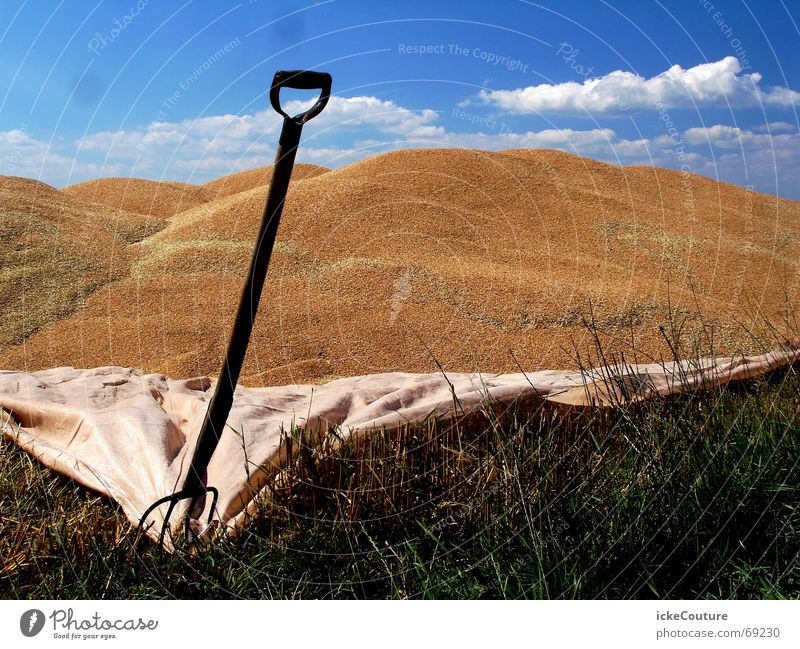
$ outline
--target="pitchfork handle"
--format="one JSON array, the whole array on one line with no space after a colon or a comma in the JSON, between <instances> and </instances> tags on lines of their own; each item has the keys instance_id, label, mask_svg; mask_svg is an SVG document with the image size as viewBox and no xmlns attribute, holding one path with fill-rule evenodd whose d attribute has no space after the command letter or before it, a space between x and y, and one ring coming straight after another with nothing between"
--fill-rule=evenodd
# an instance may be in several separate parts
<instances>
[{"instance_id":1,"label":"pitchfork handle","mask_svg":"<svg viewBox=\"0 0 800 649\"><path fill-rule=\"evenodd\" d=\"M232 406L235 388L241 371L263 289L268 268L303 126L324 108L330 95L331 77L328 73L303 71L278 71L275 75L270 92L271 104L284 118L261 224L230 338L227 351L212 398L208 407L182 491L186 494L194 495L190 516L197 517L203 507L206 490L206 470L222 433ZM312 108L292 118L281 109L278 95L281 87L321 90L320 97Z\"/></svg>"},{"instance_id":2,"label":"pitchfork handle","mask_svg":"<svg viewBox=\"0 0 800 649\"><path fill-rule=\"evenodd\" d=\"M270 100L274 109L283 116L300 124L304 124L322 111L327 103L331 92L332 79L330 73L310 71L293 70L291 71L279 71L275 74L270 91ZM284 87L306 90L319 89L321 93L316 103L308 110L291 117L282 109L280 102L280 89Z\"/></svg>"}]
</instances>

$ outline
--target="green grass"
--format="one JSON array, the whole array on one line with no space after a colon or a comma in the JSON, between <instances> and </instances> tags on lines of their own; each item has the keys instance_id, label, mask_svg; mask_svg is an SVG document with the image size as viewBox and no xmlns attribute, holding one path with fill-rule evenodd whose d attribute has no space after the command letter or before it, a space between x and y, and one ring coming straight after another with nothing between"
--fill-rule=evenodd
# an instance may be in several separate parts
<instances>
[{"instance_id":1,"label":"green grass","mask_svg":"<svg viewBox=\"0 0 800 649\"><path fill-rule=\"evenodd\" d=\"M567 413L554 407L522 407L455 426L431 423L394 434L379 433L339 445L318 444L312 448L295 439L293 467L238 538L218 540L204 552L165 554L147 540L137 543L132 527L111 503L42 468L7 441L0 452L0 595L12 598L798 598L800 588L800 378L793 368L747 384L653 401L622 409Z\"/></svg>"}]
</instances>

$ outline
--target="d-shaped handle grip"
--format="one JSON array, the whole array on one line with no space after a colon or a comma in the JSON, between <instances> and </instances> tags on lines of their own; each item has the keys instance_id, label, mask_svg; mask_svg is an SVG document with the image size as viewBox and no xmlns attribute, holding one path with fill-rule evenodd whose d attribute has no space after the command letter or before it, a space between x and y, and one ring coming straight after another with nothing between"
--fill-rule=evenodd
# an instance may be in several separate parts
<instances>
[{"instance_id":1,"label":"d-shaped handle grip","mask_svg":"<svg viewBox=\"0 0 800 649\"><path fill-rule=\"evenodd\" d=\"M330 73L300 70L292 70L290 71L277 71L274 77L270 91L270 100L273 107L280 114L300 124L304 124L322 111L327 103L330 96L332 81ZM291 117L281 108L279 95L282 87L305 90L320 89L321 93L316 103L307 111Z\"/></svg>"}]
</instances>

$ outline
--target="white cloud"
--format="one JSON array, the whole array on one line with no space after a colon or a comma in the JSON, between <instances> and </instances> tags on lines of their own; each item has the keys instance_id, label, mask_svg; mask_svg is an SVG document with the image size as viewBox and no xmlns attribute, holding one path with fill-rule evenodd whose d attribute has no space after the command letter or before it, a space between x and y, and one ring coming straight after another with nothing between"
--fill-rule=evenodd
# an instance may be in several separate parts
<instances>
[{"instance_id":1,"label":"white cloud","mask_svg":"<svg viewBox=\"0 0 800 649\"><path fill-rule=\"evenodd\" d=\"M426 109L416 112L399 106L395 102L360 96L362 97L344 98L332 97L324 112L311 123L319 130L334 128L357 129L371 128L390 133L399 134L409 137L434 137L444 135L445 131L443 127L432 124L439 117L435 110ZM290 106L294 110L299 110L302 106Z\"/></svg>"},{"instance_id":2,"label":"white cloud","mask_svg":"<svg viewBox=\"0 0 800 649\"><path fill-rule=\"evenodd\" d=\"M562 148L578 150L586 146L607 144L616 138L615 132L607 127L587 130L559 129L547 129L539 131L509 132L448 133L438 138L434 138L431 144L441 146L455 146L467 148L492 149L521 148Z\"/></svg>"},{"instance_id":3,"label":"white cloud","mask_svg":"<svg viewBox=\"0 0 800 649\"><path fill-rule=\"evenodd\" d=\"M213 115L171 122L159 121L142 127L90 133L70 144L55 142L52 146L21 129L0 133L0 174L40 177L53 184L62 185L100 176L129 175L200 182L235 171L272 163L282 119L271 107L249 115ZM324 113L305 127L299 160L334 166L357 160L375 151L338 145L342 139L350 138L351 142L365 136L376 136L389 140L413 138L444 138L447 134L445 128L435 123L439 114L429 109L414 111L390 101L368 96L350 97L332 97ZM292 115L309 106L301 102L291 101L284 107Z\"/></svg>"},{"instance_id":4,"label":"white cloud","mask_svg":"<svg viewBox=\"0 0 800 649\"><path fill-rule=\"evenodd\" d=\"M191 173L194 180L206 179L215 170L217 176L242 168L239 159L252 160L255 155L267 165L271 161L282 119L271 107L250 115L216 115L175 122L154 122L146 127L113 132L107 131L89 134L75 143L78 152L102 157L106 160L127 160L137 174L160 177L173 177L175 172ZM412 111L393 102L371 97L332 97L323 113L305 127L299 159L335 165L361 158L357 150L329 146L325 141L345 133L355 138L361 133L373 133L396 138L424 138L445 137L445 128L432 123L439 117L434 110ZM291 115L308 108L308 102L289 101L283 108Z\"/></svg>"},{"instance_id":5,"label":"white cloud","mask_svg":"<svg viewBox=\"0 0 800 649\"><path fill-rule=\"evenodd\" d=\"M800 171L800 134L796 131L789 133L762 133L725 125L715 125L707 127L698 127L687 129L683 136L687 144L698 150L702 155L702 163L695 169L699 173L743 185L752 185L761 191L773 193L777 191L783 195L795 190L797 176Z\"/></svg>"},{"instance_id":6,"label":"white cloud","mask_svg":"<svg viewBox=\"0 0 800 649\"><path fill-rule=\"evenodd\" d=\"M687 129L684 133L684 137L687 143L694 145L701 145L705 144L722 148L745 148L749 149L760 148L765 150L780 149L796 145L800 140L797 133L759 133L749 130L723 125L715 125L708 127L695 127Z\"/></svg>"},{"instance_id":7,"label":"white cloud","mask_svg":"<svg viewBox=\"0 0 800 649\"><path fill-rule=\"evenodd\" d=\"M453 128L463 127L462 131L449 130L439 124L440 116L431 109L416 111L376 97L333 98L325 112L306 126L298 160L336 167L388 150L416 147L459 147L492 150L519 148L554 148L618 164L651 165L680 168L769 191L782 190L794 187L800 166L800 135L789 122L774 122L750 130L720 124L638 138L627 139L608 127L512 131L508 125L491 118L455 110L451 116ZM194 120L159 122L128 130L96 132L71 143L55 140L52 146L22 129L0 132L0 173L31 176L59 186L95 177L118 175L200 182L234 172L272 163L281 118L269 108L251 115L210 115ZM306 107L291 101L286 106L291 112Z\"/></svg>"},{"instance_id":8,"label":"white cloud","mask_svg":"<svg viewBox=\"0 0 800 649\"><path fill-rule=\"evenodd\" d=\"M41 162L42 158L46 151L46 144L35 139L25 130L20 129L0 132L0 170L5 175L24 175L22 170L30 168L32 162L37 161Z\"/></svg>"},{"instance_id":9,"label":"white cloud","mask_svg":"<svg viewBox=\"0 0 800 649\"><path fill-rule=\"evenodd\" d=\"M60 184L73 175L88 178L119 173L126 167L123 163L100 164L95 162L81 161L69 152L59 152L57 143L53 144L34 138L26 129L15 129L10 131L0 131L0 174L36 178L52 184Z\"/></svg>"},{"instance_id":10,"label":"white cloud","mask_svg":"<svg viewBox=\"0 0 800 649\"><path fill-rule=\"evenodd\" d=\"M627 111L652 110L662 105L667 108L686 108L730 105L736 107L767 105L791 108L800 102L800 93L783 87L761 88L761 76L758 72L742 74L742 66L737 58L730 56L719 61L702 64L686 69L676 65L649 79L632 72L618 70L598 78L587 79L583 83L571 82L556 84L543 84L510 90L481 90L478 96L480 100L510 113L522 114L537 113L565 113L578 114L593 113L618 114Z\"/></svg>"},{"instance_id":11,"label":"white cloud","mask_svg":"<svg viewBox=\"0 0 800 649\"><path fill-rule=\"evenodd\" d=\"M798 126L784 121L776 121L754 127L753 130L760 133L783 133L787 132L792 133L798 131Z\"/></svg>"}]
</instances>

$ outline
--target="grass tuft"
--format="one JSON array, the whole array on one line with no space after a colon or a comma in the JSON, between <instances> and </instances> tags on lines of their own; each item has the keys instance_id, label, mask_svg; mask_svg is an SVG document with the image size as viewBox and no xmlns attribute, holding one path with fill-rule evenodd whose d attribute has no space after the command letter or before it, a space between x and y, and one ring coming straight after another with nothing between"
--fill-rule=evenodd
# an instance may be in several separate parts
<instances>
[{"instance_id":1,"label":"grass tuft","mask_svg":"<svg viewBox=\"0 0 800 649\"><path fill-rule=\"evenodd\" d=\"M800 596L800 380L794 367L748 383L610 409L569 410L525 403L501 412L488 410L459 423L432 421L390 434L386 431L341 440L335 433L314 441L292 432L284 440L292 467L275 481L268 498L262 499L244 530L234 538L219 538L205 552L167 555L146 540L135 545L135 533L115 505L42 468L8 441L0 445L0 594L15 598L786 598Z\"/></svg>"}]
</instances>

